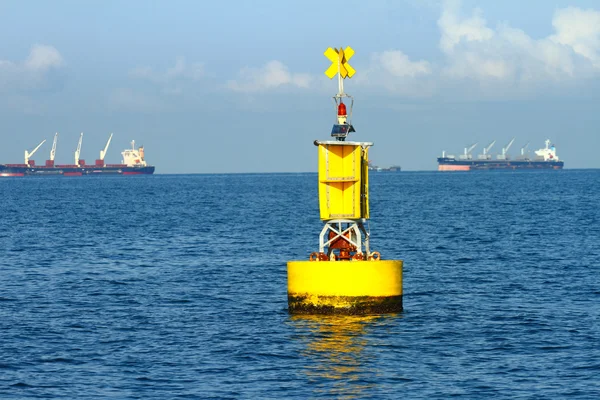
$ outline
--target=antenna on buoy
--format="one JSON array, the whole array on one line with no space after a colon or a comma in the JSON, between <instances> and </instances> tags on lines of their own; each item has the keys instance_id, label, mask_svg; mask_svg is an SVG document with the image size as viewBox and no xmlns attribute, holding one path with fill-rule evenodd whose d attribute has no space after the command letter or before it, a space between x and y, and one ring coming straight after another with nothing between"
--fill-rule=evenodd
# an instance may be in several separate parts
<instances>
[{"instance_id":1,"label":"antenna on buoy","mask_svg":"<svg viewBox=\"0 0 600 400\"><path fill-rule=\"evenodd\" d=\"M338 92L333 98L336 110L336 122L333 126L331 136L336 138L339 141L344 141L348 134L355 131L351 121L352 112L354 100L352 96L344 92L344 79L352 77L356 72L347 61L354 55L354 50L349 46L344 49L340 47L339 49L329 48L323 53L332 63L330 67L326 70L325 74L331 79L336 75L338 76ZM347 113L347 107L344 101L344 97L350 100L350 114Z\"/></svg>"}]
</instances>

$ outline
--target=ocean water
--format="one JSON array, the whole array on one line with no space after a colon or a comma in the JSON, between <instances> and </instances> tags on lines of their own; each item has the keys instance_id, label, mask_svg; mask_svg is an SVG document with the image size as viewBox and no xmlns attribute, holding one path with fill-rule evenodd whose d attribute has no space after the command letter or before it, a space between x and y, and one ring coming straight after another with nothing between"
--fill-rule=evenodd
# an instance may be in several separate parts
<instances>
[{"instance_id":1,"label":"ocean water","mask_svg":"<svg viewBox=\"0 0 600 400\"><path fill-rule=\"evenodd\" d=\"M0 181L0 398L13 399L306 399L310 398L437 399L457 398L600 399L600 170L458 173L371 173L371 246L387 259L404 259L404 313L358 317L289 316L286 306L286 261L306 258L317 249L321 224L318 215L316 174L160 175L142 177L8 178Z\"/></svg>"}]
</instances>

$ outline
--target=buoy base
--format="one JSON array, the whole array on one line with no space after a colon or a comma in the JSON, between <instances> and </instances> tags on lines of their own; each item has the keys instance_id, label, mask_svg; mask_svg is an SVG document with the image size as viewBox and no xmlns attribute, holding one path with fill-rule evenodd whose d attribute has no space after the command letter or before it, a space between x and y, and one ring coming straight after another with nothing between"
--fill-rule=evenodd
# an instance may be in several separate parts
<instances>
[{"instance_id":1,"label":"buoy base","mask_svg":"<svg viewBox=\"0 0 600 400\"><path fill-rule=\"evenodd\" d=\"M399 260L353 260L349 261L288 261L288 311L293 314L336 314L353 315L376 314L400 312L403 308L402 299L402 270L403 262Z\"/></svg>"},{"instance_id":2,"label":"buoy base","mask_svg":"<svg viewBox=\"0 0 600 400\"><path fill-rule=\"evenodd\" d=\"M298 296L288 295L288 309L291 314L322 314L333 315L337 314L346 315L357 315L380 314L401 312L403 310L402 301L402 296L376 297L365 296L361 297L345 296L338 296L334 297L326 296L320 296L310 299L306 296Z\"/></svg>"}]
</instances>

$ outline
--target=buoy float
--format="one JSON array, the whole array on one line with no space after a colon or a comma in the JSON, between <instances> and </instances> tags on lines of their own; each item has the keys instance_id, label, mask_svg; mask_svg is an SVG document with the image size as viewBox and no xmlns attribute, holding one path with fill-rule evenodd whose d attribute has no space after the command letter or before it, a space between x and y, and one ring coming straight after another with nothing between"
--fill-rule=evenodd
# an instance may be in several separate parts
<instances>
[{"instance_id":1,"label":"buoy float","mask_svg":"<svg viewBox=\"0 0 600 400\"><path fill-rule=\"evenodd\" d=\"M350 99L350 118L352 114L353 98L343 91L343 79L352 76L355 71L347 62L354 52L350 47L336 49L328 48L324 54L333 62L325 74L331 78L337 74L339 91L333 98L336 106L336 121L330 134L335 140L314 142L319 151L318 166L320 219L325 223L319 237L319 251L311 253L307 261L289 261L287 265L288 279L288 311L293 314L372 314L398 312L403 310L402 295L402 260L383 260L379 252L370 250L370 233L364 224L369 218L368 185L368 151L373 142L357 142L345 141L348 134L355 131L348 114L343 98Z\"/></svg>"}]
</instances>

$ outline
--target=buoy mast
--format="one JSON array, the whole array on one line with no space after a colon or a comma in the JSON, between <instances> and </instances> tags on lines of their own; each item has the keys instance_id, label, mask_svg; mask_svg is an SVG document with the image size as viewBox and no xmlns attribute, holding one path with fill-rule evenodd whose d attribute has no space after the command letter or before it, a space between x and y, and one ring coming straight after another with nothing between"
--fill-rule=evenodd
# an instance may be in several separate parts
<instances>
[{"instance_id":1,"label":"buoy mast","mask_svg":"<svg viewBox=\"0 0 600 400\"><path fill-rule=\"evenodd\" d=\"M354 100L352 96L344 92L344 78L350 78L355 74L355 70L348 64L348 60L353 56L354 52L353 48L347 47L345 50L341 48L339 50L330 48L327 49L324 54L332 63L332 64L325 73L331 80L336 74L338 77L338 92L333 98L336 111L336 121L332 129L331 136L335 138L339 141L345 141L348 134L356 131L351 123ZM344 98L348 99L350 103L350 111L348 114L346 105L344 102Z\"/></svg>"}]
</instances>

